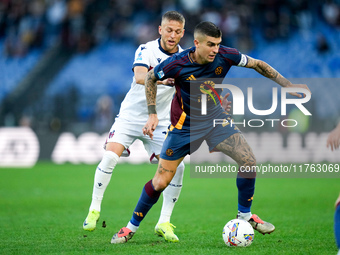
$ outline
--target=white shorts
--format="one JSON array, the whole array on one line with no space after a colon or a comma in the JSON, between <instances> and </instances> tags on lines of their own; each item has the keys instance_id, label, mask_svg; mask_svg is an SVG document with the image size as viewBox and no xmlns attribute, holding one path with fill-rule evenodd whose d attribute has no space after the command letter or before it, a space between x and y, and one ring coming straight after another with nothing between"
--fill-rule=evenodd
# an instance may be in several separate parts
<instances>
[{"instance_id":1,"label":"white shorts","mask_svg":"<svg viewBox=\"0 0 340 255\"><path fill-rule=\"evenodd\" d=\"M122 119L116 118L115 121L110 130L109 136L105 143L114 142L122 144L126 149L131 146L132 143L137 139L141 140L150 158L150 162L154 157L155 155L159 155L164 141L168 126L157 126L153 134L153 140L148 136L143 134L142 130L145 124L140 124L132 123Z\"/></svg>"}]
</instances>

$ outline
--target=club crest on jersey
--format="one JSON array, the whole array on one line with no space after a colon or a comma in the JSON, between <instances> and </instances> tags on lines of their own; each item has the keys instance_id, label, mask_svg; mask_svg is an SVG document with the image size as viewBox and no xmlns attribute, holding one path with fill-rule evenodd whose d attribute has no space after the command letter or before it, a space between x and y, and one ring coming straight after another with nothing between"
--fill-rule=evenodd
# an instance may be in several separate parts
<instances>
[{"instance_id":1,"label":"club crest on jersey","mask_svg":"<svg viewBox=\"0 0 340 255\"><path fill-rule=\"evenodd\" d=\"M200 85L200 91L204 94L208 94L213 101L214 101L215 105L217 105L217 103L213 94L215 94L219 101L222 106L222 102L218 93L216 92L215 87L215 83L212 81L205 81L204 83Z\"/></svg>"},{"instance_id":2,"label":"club crest on jersey","mask_svg":"<svg viewBox=\"0 0 340 255\"><path fill-rule=\"evenodd\" d=\"M109 133L109 138L112 138L114 136L115 130L113 130L113 131Z\"/></svg>"},{"instance_id":3,"label":"club crest on jersey","mask_svg":"<svg viewBox=\"0 0 340 255\"><path fill-rule=\"evenodd\" d=\"M218 66L215 70L215 74L217 75L220 75L222 73L223 69L220 65L219 68Z\"/></svg>"},{"instance_id":4,"label":"club crest on jersey","mask_svg":"<svg viewBox=\"0 0 340 255\"><path fill-rule=\"evenodd\" d=\"M173 154L173 150L169 148L169 149L166 150L166 155L168 156L172 156Z\"/></svg>"}]
</instances>

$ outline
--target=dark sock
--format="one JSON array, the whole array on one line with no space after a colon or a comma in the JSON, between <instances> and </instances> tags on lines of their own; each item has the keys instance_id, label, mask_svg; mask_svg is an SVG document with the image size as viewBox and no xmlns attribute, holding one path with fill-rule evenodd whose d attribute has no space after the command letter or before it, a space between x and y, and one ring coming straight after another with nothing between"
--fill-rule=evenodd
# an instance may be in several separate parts
<instances>
[{"instance_id":1,"label":"dark sock","mask_svg":"<svg viewBox=\"0 0 340 255\"><path fill-rule=\"evenodd\" d=\"M155 190L152 184L152 180L150 180L150 181L146 183L142 191L142 193L137 204L130 221L133 225L138 226L139 226L140 223L144 218L153 205L157 202L161 193Z\"/></svg>"}]
</instances>

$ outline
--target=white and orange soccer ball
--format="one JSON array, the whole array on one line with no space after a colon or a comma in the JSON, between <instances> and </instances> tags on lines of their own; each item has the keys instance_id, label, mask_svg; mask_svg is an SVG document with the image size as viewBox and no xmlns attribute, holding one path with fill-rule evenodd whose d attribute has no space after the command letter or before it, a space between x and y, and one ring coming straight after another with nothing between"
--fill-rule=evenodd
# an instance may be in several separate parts
<instances>
[{"instance_id":1,"label":"white and orange soccer ball","mask_svg":"<svg viewBox=\"0 0 340 255\"><path fill-rule=\"evenodd\" d=\"M251 225L247 221L239 219L234 219L230 221L224 226L222 236L224 241L227 246L234 247L246 247L251 245L254 239L254 231Z\"/></svg>"}]
</instances>

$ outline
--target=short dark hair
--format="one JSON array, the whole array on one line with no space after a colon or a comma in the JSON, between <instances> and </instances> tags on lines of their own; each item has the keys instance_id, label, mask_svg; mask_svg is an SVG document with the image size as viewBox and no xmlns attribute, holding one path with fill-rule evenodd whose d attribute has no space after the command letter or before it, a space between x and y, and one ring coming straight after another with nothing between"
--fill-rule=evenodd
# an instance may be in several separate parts
<instances>
[{"instance_id":1,"label":"short dark hair","mask_svg":"<svg viewBox=\"0 0 340 255\"><path fill-rule=\"evenodd\" d=\"M167 20L172 21L172 20L177 21L181 23L185 24L185 19L183 15L176 11L167 11L169 12L164 13L162 17L162 23L163 21L163 20Z\"/></svg>"},{"instance_id":2,"label":"short dark hair","mask_svg":"<svg viewBox=\"0 0 340 255\"><path fill-rule=\"evenodd\" d=\"M194 30L194 35L195 39L200 35L210 36L211 37L218 38L222 37L222 33L221 31L214 23L206 21L202 21L197 25L196 26Z\"/></svg>"}]
</instances>

